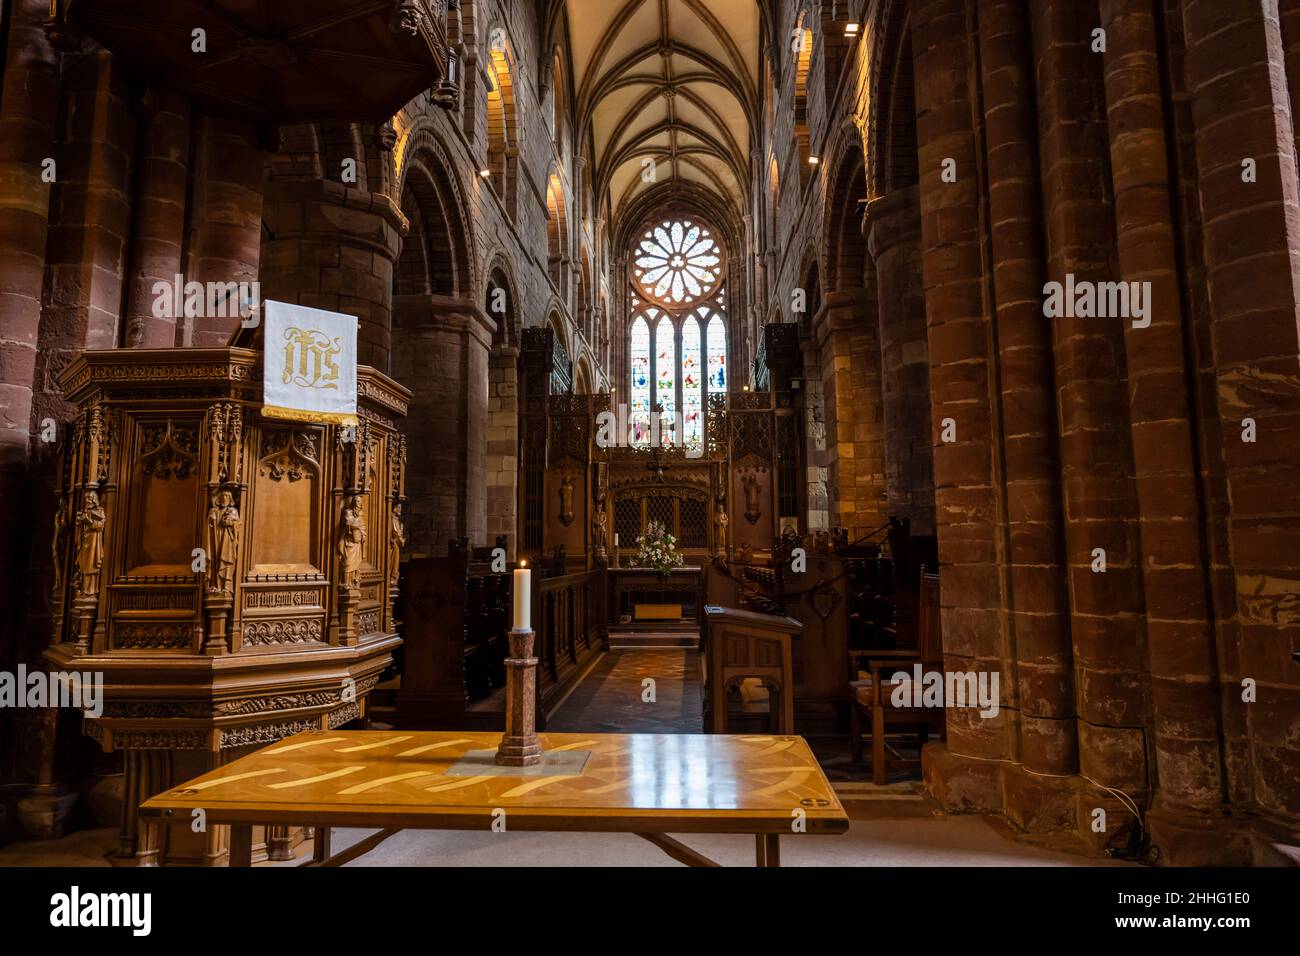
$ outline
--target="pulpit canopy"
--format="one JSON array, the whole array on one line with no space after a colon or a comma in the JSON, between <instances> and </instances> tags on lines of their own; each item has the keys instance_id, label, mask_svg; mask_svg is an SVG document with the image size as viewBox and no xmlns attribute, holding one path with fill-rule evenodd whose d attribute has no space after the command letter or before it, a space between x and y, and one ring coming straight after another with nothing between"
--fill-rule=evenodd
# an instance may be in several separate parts
<instances>
[{"instance_id":1,"label":"pulpit canopy","mask_svg":"<svg viewBox=\"0 0 1300 956\"><path fill-rule=\"evenodd\" d=\"M447 44L447 0L207 0L201 3L159 0L53 0L45 30L58 49L79 49L82 33L112 52L126 69L144 81L184 93L215 113L267 124L331 120L382 122L422 91L432 90L439 105L452 106L456 101L455 59Z\"/></svg>"}]
</instances>

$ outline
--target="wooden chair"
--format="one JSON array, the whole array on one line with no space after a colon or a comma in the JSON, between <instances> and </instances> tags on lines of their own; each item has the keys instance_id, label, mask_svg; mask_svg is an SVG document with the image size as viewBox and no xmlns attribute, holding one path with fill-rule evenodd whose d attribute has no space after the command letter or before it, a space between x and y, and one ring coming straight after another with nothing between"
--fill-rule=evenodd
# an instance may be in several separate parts
<instances>
[{"instance_id":1,"label":"wooden chair","mask_svg":"<svg viewBox=\"0 0 1300 956\"><path fill-rule=\"evenodd\" d=\"M862 762L863 718L868 718L872 743L872 779L875 784L884 785L887 781L886 751L898 762L915 764L920 762L906 760L888 746L886 738L890 724L919 726L919 743L923 746L933 728L942 736L944 725L943 707L896 707L890 697L899 683L888 679L896 671L906 671L912 674L914 665L920 664L922 674L943 670L939 605L939 575L927 573L923 567L921 575L919 610L917 622L917 646L913 648L850 651L851 677L850 681L852 753L855 762Z\"/></svg>"}]
</instances>

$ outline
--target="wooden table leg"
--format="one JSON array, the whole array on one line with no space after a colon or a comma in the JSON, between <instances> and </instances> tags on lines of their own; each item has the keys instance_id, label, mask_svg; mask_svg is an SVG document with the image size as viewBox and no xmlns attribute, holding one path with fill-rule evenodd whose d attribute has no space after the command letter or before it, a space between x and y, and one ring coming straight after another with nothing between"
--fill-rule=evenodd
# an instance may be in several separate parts
<instances>
[{"instance_id":1,"label":"wooden table leg","mask_svg":"<svg viewBox=\"0 0 1300 956\"><path fill-rule=\"evenodd\" d=\"M766 843L764 834L755 834L756 867L766 867Z\"/></svg>"},{"instance_id":2,"label":"wooden table leg","mask_svg":"<svg viewBox=\"0 0 1300 956\"><path fill-rule=\"evenodd\" d=\"M887 783L887 775L885 751L885 723L883 706L878 702L873 706L872 721L872 777L874 785L883 786Z\"/></svg>"},{"instance_id":3,"label":"wooden table leg","mask_svg":"<svg viewBox=\"0 0 1300 956\"><path fill-rule=\"evenodd\" d=\"M252 843L252 824L231 824L230 831L229 866L234 867L246 868L251 867Z\"/></svg>"},{"instance_id":4,"label":"wooden table leg","mask_svg":"<svg viewBox=\"0 0 1300 956\"><path fill-rule=\"evenodd\" d=\"M780 867L780 857L779 834L761 834L756 836L757 846L756 845L757 867Z\"/></svg>"},{"instance_id":5,"label":"wooden table leg","mask_svg":"<svg viewBox=\"0 0 1300 956\"><path fill-rule=\"evenodd\" d=\"M322 863L329 859L331 844L331 827L324 825L317 825L314 831L312 860L317 863Z\"/></svg>"},{"instance_id":6,"label":"wooden table leg","mask_svg":"<svg viewBox=\"0 0 1300 956\"><path fill-rule=\"evenodd\" d=\"M136 857L138 867L158 867L161 845L161 827L158 823L148 819L142 819L140 823Z\"/></svg>"}]
</instances>

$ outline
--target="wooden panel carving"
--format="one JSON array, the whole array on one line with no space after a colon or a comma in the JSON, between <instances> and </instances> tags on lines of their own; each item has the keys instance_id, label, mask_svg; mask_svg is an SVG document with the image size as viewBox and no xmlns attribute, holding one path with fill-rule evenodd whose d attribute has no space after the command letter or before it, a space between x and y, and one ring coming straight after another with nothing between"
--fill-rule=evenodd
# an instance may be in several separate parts
<instances>
[{"instance_id":1,"label":"wooden panel carving","mask_svg":"<svg viewBox=\"0 0 1300 956\"><path fill-rule=\"evenodd\" d=\"M313 544L317 541L319 527L320 455L320 436L317 432L299 428L292 429L274 428L263 431L255 480L254 497L258 505L251 535L252 574L257 575L299 572L321 569L321 562ZM294 533L289 529L302 529L309 533Z\"/></svg>"},{"instance_id":2,"label":"wooden panel carving","mask_svg":"<svg viewBox=\"0 0 1300 956\"><path fill-rule=\"evenodd\" d=\"M131 513L141 518L133 524L127 566L133 573L179 573L183 577L191 574L192 549L196 546L195 508L199 498L199 448L197 420L168 420L137 423L138 441L137 464L139 479L133 483L138 496L131 506Z\"/></svg>"}]
</instances>

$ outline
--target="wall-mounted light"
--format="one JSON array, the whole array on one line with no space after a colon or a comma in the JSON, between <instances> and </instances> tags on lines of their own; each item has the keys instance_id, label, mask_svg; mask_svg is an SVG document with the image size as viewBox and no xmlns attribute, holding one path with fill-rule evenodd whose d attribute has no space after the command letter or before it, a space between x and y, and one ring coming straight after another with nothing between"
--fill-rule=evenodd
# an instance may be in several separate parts
<instances>
[{"instance_id":1,"label":"wall-mounted light","mask_svg":"<svg viewBox=\"0 0 1300 956\"><path fill-rule=\"evenodd\" d=\"M478 175L482 178L486 179L490 177L491 173L490 168L483 168L478 171Z\"/></svg>"},{"instance_id":2,"label":"wall-mounted light","mask_svg":"<svg viewBox=\"0 0 1300 956\"><path fill-rule=\"evenodd\" d=\"M818 165L819 161L819 157L815 155L810 155L808 158L808 164L812 166Z\"/></svg>"},{"instance_id":3,"label":"wall-mounted light","mask_svg":"<svg viewBox=\"0 0 1300 956\"><path fill-rule=\"evenodd\" d=\"M844 36L853 37L859 35L860 24L856 22L850 22L845 25L844 32Z\"/></svg>"}]
</instances>

